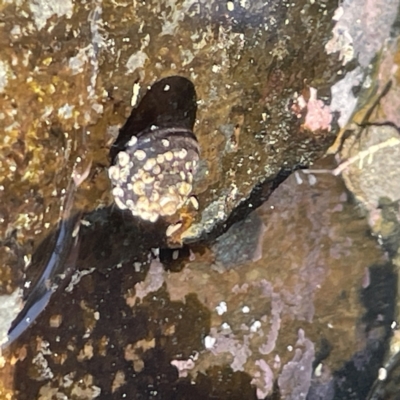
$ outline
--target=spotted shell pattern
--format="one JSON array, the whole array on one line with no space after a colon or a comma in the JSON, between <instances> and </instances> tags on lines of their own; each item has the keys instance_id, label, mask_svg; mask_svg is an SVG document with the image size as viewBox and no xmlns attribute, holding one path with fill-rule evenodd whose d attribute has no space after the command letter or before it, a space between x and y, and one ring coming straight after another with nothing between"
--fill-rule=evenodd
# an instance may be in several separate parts
<instances>
[{"instance_id":1,"label":"spotted shell pattern","mask_svg":"<svg viewBox=\"0 0 400 400\"><path fill-rule=\"evenodd\" d=\"M116 205L121 209L129 209L133 215L154 223L160 217L170 216L176 213L184 204L192 192L193 176L196 171L199 159L199 147L193 132L178 128L166 128L160 129L153 126L149 131L137 137L133 136L127 144L125 150L118 153L114 163L109 169L108 173L113 186L112 192Z\"/></svg>"}]
</instances>

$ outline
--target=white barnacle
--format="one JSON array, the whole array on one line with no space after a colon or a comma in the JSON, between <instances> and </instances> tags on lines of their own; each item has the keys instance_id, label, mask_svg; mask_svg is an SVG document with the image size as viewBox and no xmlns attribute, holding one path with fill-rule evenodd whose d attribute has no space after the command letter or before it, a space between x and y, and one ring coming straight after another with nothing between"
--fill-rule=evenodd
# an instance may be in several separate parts
<instances>
[{"instance_id":1,"label":"white barnacle","mask_svg":"<svg viewBox=\"0 0 400 400\"><path fill-rule=\"evenodd\" d=\"M108 175L110 179L114 181L118 181L119 177L119 174L120 170L118 166L112 165L108 170Z\"/></svg>"},{"instance_id":2,"label":"white barnacle","mask_svg":"<svg viewBox=\"0 0 400 400\"><path fill-rule=\"evenodd\" d=\"M116 187L112 190L112 194L116 197L123 197L124 195L124 190L120 187Z\"/></svg>"},{"instance_id":3,"label":"white barnacle","mask_svg":"<svg viewBox=\"0 0 400 400\"><path fill-rule=\"evenodd\" d=\"M129 155L126 152L122 151L118 153L118 164L122 167L127 166L130 160L130 159Z\"/></svg>"},{"instance_id":4,"label":"white barnacle","mask_svg":"<svg viewBox=\"0 0 400 400\"><path fill-rule=\"evenodd\" d=\"M167 151L169 152L164 153L164 156L167 161L172 161L172 160L174 157L172 152L171 151Z\"/></svg>"},{"instance_id":5,"label":"white barnacle","mask_svg":"<svg viewBox=\"0 0 400 400\"><path fill-rule=\"evenodd\" d=\"M177 153L178 158L182 159L186 158L186 157L188 153L186 149L182 148L178 153L178 155Z\"/></svg>"},{"instance_id":6,"label":"white barnacle","mask_svg":"<svg viewBox=\"0 0 400 400\"><path fill-rule=\"evenodd\" d=\"M142 161L146 158L146 154L145 151L139 149L134 152L134 157L140 161Z\"/></svg>"},{"instance_id":7,"label":"white barnacle","mask_svg":"<svg viewBox=\"0 0 400 400\"><path fill-rule=\"evenodd\" d=\"M178 190L180 194L184 196L188 196L192 190L192 185L186 182L180 182L178 185Z\"/></svg>"},{"instance_id":8,"label":"white barnacle","mask_svg":"<svg viewBox=\"0 0 400 400\"><path fill-rule=\"evenodd\" d=\"M153 169L152 168L152 173L155 175L157 175L161 173L161 169L160 165L155 165Z\"/></svg>"},{"instance_id":9,"label":"white barnacle","mask_svg":"<svg viewBox=\"0 0 400 400\"><path fill-rule=\"evenodd\" d=\"M133 191L136 195L143 196L145 192L144 193L145 186L144 182L140 180L136 180L133 184Z\"/></svg>"},{"instance_id":10,"label":"white barnacle","mask_svg":"<svg viewBox=\"0 0 400 400\"><path fill-rule=\"evenodd\" d=\"M148 159L143 167L144 170L149 171L154 167L157 163L155 158L152 158Z\"/></svg>"},{"instance_id":11,"label":"white barnacle","mask_svg":"<svg viewBox=\"0 0 400 400\"><path fill-rule=\"evenodd\" d=\"M128 141L127 146L130 147L134 147L137 143L138 140L136 136L132 136L132 138Z\"/></svg>"}]
</instances>

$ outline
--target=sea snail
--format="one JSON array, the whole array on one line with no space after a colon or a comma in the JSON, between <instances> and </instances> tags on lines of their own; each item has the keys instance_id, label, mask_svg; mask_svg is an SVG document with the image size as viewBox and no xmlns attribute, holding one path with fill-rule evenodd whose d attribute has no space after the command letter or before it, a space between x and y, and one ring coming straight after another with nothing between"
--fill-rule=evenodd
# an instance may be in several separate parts
<instances>
[{"instance_id":1,"label":"sea snail","mask_svg":"<svg viewBox=\"0 0 400 400\"><path fill-rule=\"evenodd\" d=\"M193 84L184 77L167 77L153 85L136 108L121 131L110 152L112 164L107 171L113 187L112 192L115 203L121 210L129 210L133 215L150 222L155 222L161 217L173 216L184 204L191 195L194 175L197 169L200 152L198 142L192 130L194 122L196 109L196 98ZM166 88L172 88L167 94Z\"/></svg>"},{"instance_id":2,"label":"sea snail","mask_svg":"<svg viewBox=\"0 0 400 400\"><path fill-rule=\"evenodd\" d=\"M193 176L197 168L199 157L199 147L196 139L192 131L179 128L160 128L153 126L148 132L142 133L139 137L133 136L127 144L125 150L118 153L115 162L108 171L113 187L112 193L116 204L120 209L129 209L132 214L150 222L154 222L160 217L170 216L176 213L184 204L192 192Z\"/></svg>"}]
</instances>

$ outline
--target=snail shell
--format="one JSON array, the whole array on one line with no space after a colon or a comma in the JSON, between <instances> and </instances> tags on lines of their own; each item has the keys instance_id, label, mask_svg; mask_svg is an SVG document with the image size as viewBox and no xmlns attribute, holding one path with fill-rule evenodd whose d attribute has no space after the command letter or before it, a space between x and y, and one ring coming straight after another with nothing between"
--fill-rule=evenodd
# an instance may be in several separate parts
<instances>
[{"instance_id":1,"label":"snail shell","mask_svg":"<svg viewBox=\"0 0 400 400\"><path fill-rule=\"evenodd\" d=\"M150 222L155 222L160 217L170 216L176 213L183 205L189 197L192 191L193 176L196 172L199 159L199 146L195 136L192 131L184 128L174 127L160 128L152 125L148 130L132 137L127 143L124 150L120 151L114 159L114 164L109 168L108 173L113 186L112 192L116 205L121 209L130 210L132 214Z\"/></svg>"}]
</instances>

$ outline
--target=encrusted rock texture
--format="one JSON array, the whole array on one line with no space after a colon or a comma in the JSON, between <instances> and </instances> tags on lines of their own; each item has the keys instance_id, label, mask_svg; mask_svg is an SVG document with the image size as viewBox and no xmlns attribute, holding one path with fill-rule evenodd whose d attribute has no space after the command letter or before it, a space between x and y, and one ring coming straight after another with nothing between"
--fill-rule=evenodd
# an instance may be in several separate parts
<instances>
[{"instance_id":1,"label":"encrusted rock texture","mask_svg":"<svg viewBox=\"0 0 400 400\"><path fill-rule=\"evenodd\" d=\"M357 386L357 379L371 383L378 375L395 315L396 269L399 265L399 161L397 0L357 1L230 1L224 2L200 0L128 2L117 0L90 1L20 0L0 3L0 197L0 343L7 341L7 332L23 303L22 299L52 255L61 255L57 268L57 286L51 278L46 289L58 287L38 320L0 357L0 399L106 399L113 398L158 399L264 399L339 398L365 399L370 386ZM113 157L113 146L132 111L156 82L171 76L185 76L196 88L196 110L193 129L197 141L175 148L180 170L191 162L184 176L170 176L176 189L171 207L139 208L148 214L145 223L131 219L143 191L143 186L124 197L128 186L118 180L128 158L136 157L140 179L151 169L154 179L166 165L165 160L141 164L140 135ZM178 210L193 193L197 208L181 236L182 248L164 247L166 228L151 223ZM64 220L79 222L67 225L65 247L57 246ZM319 160L329 148L337 156ZM124 199L123 211L114 198ZM158 196L171 200L162 190Z\"/></svg>"}]
</instances>

